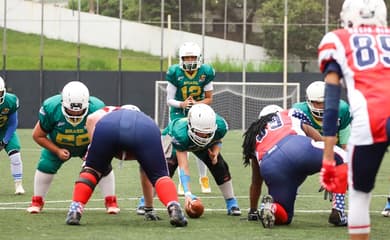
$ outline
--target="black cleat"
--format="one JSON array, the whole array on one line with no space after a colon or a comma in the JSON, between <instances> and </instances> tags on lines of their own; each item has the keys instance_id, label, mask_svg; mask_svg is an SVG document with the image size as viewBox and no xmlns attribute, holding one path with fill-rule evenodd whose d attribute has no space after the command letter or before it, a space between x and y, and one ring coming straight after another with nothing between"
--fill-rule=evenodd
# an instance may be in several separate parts
<instances>
[{"instance_id":1,"label":"black cleat","mask_svg":"<svg viewBox=\"0 0 390 240\"><path fill-rule=\"evenodd\" d=\"M69 225L80 225L81 213L80 213L76 211L69 211L66 219L66 224Z\"/></svg>"},{"instance_id":2,"label":"black cleat","mask_svg":"<svg viewBox=\"0 0 390 240\"><path fill-rule=\"evenodd\" d=\"M333 208L331 214L329 216L328 222L336 226L347 226L347 218L346 214L338 210Z\"/></svg>"},{"instance_id":3,"label":"black cleat","mask_svg":"<svg viewBox=\"0 0 390 240\"><path fill-rule=\"evenodd\" d=\"M170 221L171 225L178 227L185 227L187 224L188 223L179 204L177 203L173 203L168 206L168 212L170 217Z\"/></svg>"}]
</instances>

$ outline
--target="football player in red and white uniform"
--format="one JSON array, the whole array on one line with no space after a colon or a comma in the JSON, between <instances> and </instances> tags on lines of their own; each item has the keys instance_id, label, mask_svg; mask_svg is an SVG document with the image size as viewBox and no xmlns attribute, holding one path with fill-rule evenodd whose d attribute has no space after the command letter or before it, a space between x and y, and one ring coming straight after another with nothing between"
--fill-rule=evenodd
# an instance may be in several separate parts
<instances>
[{"instance_id":1,"label":"football player in red and white uniform","mask_svg":"<svg viewBox=\"0 0 390 240\"><path fill-rule=\"evenodd\" d=\"M129 108L127 105L123 107L110 107L102 109L88 116L86 125L89 134L91 134L91 142L86 155L85 165L82 169L74 187L73 200L70 206L66 220L66 224L71 225L79 225L83 211L101 177L111 168L111 162L114 157L123 160L137 160L140 166L153 186L160 200L167 208L170 218L170 223L177 227L183 227L187 225L187 219L185 218L179 202L175 184L169 176L168 168L166 162L161 142L161 135L160 130L153 120L134 106ZM156 219L146 219L149 220L158 220Z\"/></svg>"},{"instance_id":2,"label":"football player in red and white uniform","mask_svg":"<svg viewBox=\"0 0 390 240\"><path fill-rule=\"evenodd\" d=\"M302 111L296 109L284 110L275 105L268 105L260 111L259 119L252 123L244 135L243 147L244 165L251 165L252 171L252 181L250 187L250 210L248 214L248 220L254 221L260 220L265 228L270 228L275 224L280 225L291 224L294 214L294 207L298 188L305 180L308 176L319 172L322 164L323 142L314 142L322 140L322 138L318 131L310 126L310 121ZM343 166L346 174L346 164L344 164L344 159L345 151L335 145L335 149L338 153L336 160L338 165ZM268 194L263 197L262 203L259 213L258 208L258 203L262 188L263 180L268 188Z\"/></svg>"},{"instance_id":3,"label":"football player in red and white uniform","mask_svg":"<svg viewBox=\"0 0 390 240\"><path fill-rule=\"evenodd\" d=\"M383 0L345 0L340 15L343 28L327 33L319 44L318 55L320 70L324 73L326 85L325 90L324 132L325 146L321 179L322 185L331 192L337 185L338 177L335 173L333 147L336 142L337 117L341 88L341 78L346 86L352 116L351 133L347 147L349 167L348 183L349 187L349 209L348 224L350 239L369 239L370 231L370 220L369 211L371 195L379 168L389 144L390 126L390 100L389 96L390 90L390 29L386 27L387 23L387 9Z\"/></svg>"}]
</instances>

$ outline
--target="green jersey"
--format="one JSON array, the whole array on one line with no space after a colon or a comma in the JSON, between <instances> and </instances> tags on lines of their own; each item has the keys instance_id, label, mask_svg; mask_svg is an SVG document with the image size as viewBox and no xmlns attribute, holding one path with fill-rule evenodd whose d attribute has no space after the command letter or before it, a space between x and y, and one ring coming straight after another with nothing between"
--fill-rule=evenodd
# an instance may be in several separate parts
<instances>
[{"instance_id":1,"label":"green jersey","mask_svg":"<svg viewBox=\"0 0 390 240\"><path fill-rule=\"evenodd\" d=\"M19 101L17 96L13 94L9 93L6 93L5 96L4 101L0 106L0 130L1 132L5 132L8 126L8 122L9 116L17 111L19 107Z\"/></svg>"},{"instance_id":2,"label":"green jersey","mask_svg":"<svg viewBox=\"0 0 390 240\"><path fill-rule=\"evenodd\" d=\"M210 65L206 64L202 64L198 70L193 73L195 74L191 76L191 75L185 71L181 69L179 64L175 64L170 66L166 74L166 80L177 88L175 96L175 100L180 101L184 101L191 95L195 101L199 101L204 99L205 92L204 91L204 87L215 79L215 72L214 68ZM179 115L179 117L184 117L188 114L188 110L184 112L181 108L170 107L170 116L172 121Z\"/></svg>"},{"instance_id":3,"label":"green jersey","mask_svg":"<svg viewBox=\"0 0 390 240\"><path fill-rule=\"evenodd\" d=\"M42 129L48 134L48 138L59 147L67 149L71 154L72 157L83 157L86 152L88 145L90 141L88 135L85 125L87 116L105 106L105 105L100 99L90 96L89 103L88 113L78 125L74 126L69 123L68 122L63 114L62 110L61 95L55 95L45 100L39 111L39 123Z\"/></svg>"},{"instance_id":4,"label":"green jersey","mask_svg":"<svg viewBox=\"0 0 390 240\"><path fill-rule=\"evenodd\" d=\"M200 147L191 140L188 135L188 118L182 118L176 119L170 122L168 126L168 133L172 138L172 143L174 148L180 151L186 151L193 152L206 151L210 146L219 141L224 137L228 130L228 126L224 118L223 118L217 114L216 117L217 130L216 131L212 141L204 147Z\"/></svg>"},{"instance_id":5,"label":"green jersey","mask_svg":"<svg viewBox=\"0 0 390 240\"><path fill-rule=\"evenodd\" d=\"M347 144L349 136L350 136L350 124L352 120L352 118L349 109L349 105L344 100L340 100L339 108L338 121L338 131L337 135L338 139L338 145L340 146L346 144ZM322 136L323 134L323 123L317 119L315 119L311 113L310 109L307 102L300 102L294 104L293 107L299 109L305 113L309 118L313 127L319 131Z\"/></svg>"}]
</instances>

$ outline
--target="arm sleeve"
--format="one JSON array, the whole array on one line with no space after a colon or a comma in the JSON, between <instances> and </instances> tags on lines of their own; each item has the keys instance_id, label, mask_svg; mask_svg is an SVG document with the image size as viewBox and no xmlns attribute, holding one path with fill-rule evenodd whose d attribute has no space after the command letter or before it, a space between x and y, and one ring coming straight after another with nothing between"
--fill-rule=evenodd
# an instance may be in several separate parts
<instances>
[{"instance_id":1,"label":"arm sleeve","mask_svg":"<svg viewBox=\"0 0 390 240\"><path fill-rule=\"evenodd\" d=\"M12 136L14 132L15 132L18 125L18 115L16 110L15 112L10 115L9 116L8 122L8 126L4 136L3 141L7 145Z\"/></svg>"},{"instance_id":2,"label":"arm sleeve","mask_svg":"<svg viewBox=\"0 0 390 240\"><path fill-rule=\"evenodd\" d=\"M174 100L177 89L174 85L169 82L168 82L166 90L167 90L167 102L168 106L179 108L180 108L180 105L181 101Z\"/></svg>"},{"instance_id":3,"label":"arm sleeve","mask_svg":"<svg viewBox=\"0 0 390 240\"><path fill-rule=\"evenodd\" d=\"M325 86L325 105L323 121L323 135L326 136L336 136L337 131L338 129L337 124L339 108L339 103L341 92L341 87L338 85L334 85L326 83Z\"/></svg>"}]
</instances>

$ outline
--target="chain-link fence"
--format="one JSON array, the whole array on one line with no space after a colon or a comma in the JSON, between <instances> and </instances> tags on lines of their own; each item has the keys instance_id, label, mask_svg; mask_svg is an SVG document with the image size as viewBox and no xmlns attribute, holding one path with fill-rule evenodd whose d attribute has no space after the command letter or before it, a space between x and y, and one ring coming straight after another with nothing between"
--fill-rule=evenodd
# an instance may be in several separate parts
<instances>
[{"instance_id":1,"label":"chain-link fence","mask_svg":"<svg viewBox=\"0 0 390 240\"><path fill-rule=\"evenodd\" d=\"M177 61L177 52L180 44L186 41L195 41L201 46L205 62L211 63L220 71L249 71L278 72L283 71L283 63L287 61L287 72L318 72L316 61L318 43L326 32L335 29L338 25L339 14L343 0L204 0L200 1L172 0L151 1L144 0L0 0L0 20L2 48L2 71L9 69L76 70L148 70L165 72L168 65ZM98 51L91 46L96 46L104 49Z\"/></svg>"}]
</instances>

